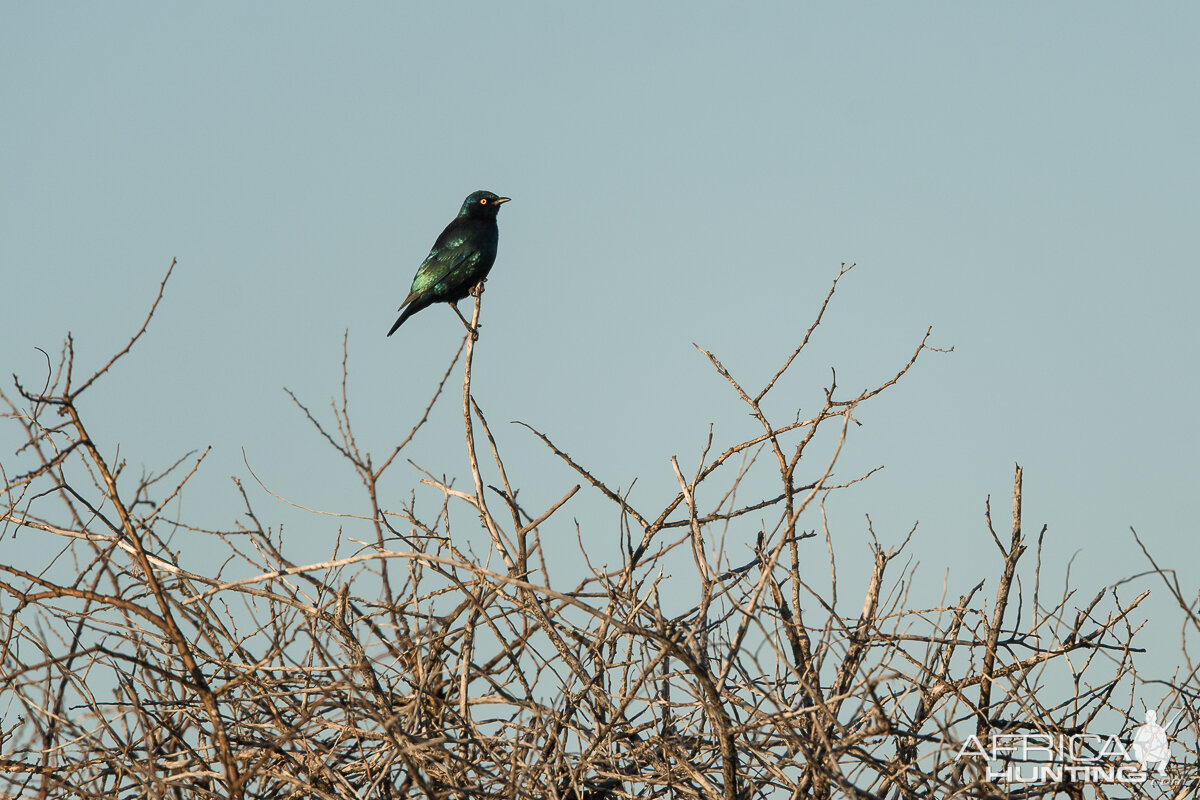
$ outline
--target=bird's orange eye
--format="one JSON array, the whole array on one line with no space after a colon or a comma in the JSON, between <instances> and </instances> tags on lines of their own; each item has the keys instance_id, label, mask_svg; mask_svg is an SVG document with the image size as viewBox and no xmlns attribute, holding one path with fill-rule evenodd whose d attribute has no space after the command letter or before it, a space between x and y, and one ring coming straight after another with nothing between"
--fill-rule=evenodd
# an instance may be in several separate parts
<instances>
[{"instance_id":1,"label":"bird's orange eye","mask_svg":"<svg viewBox=\"0 0 1200 800\"><path fill-rule=\"evenodd\" d=\"M488 201L486 198L481 198L479 202L480 202L481 205L486 205Z\"/></svg>"}]
</instances>

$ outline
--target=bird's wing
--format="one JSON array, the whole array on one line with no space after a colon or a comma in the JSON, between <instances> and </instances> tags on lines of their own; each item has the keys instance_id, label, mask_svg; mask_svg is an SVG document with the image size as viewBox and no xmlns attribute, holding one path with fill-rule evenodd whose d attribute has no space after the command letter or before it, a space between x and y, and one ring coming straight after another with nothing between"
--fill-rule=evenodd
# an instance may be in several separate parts
<instances>
[{"instance_id":1,"label":"bird's wing","mask_svg":"<svg viewBox=\"0 0 1200 800\"><path fill-rule=\"evenodd\" d=\"M469 229L451 223L438 238L430 252L415 274L409 296L421 294L430 287L442 281L449 275L459 269L468 267L479 256L478 249L470 241Z\"/></svg>"}]
</instances>

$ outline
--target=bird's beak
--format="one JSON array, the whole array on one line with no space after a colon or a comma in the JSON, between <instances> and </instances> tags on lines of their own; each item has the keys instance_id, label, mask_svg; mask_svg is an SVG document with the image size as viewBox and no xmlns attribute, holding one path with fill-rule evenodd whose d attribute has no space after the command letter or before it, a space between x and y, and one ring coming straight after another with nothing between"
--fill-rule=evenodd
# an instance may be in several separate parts
<instances>
[{"instance_id":1,"label":"bird's beak","mask_svg":"<svg viewBox=\"0 0 1200 800\"><path fill-rule=\"evenodd\" d=\"M505 197L501 197L494 201L494 205L499 205L510 201L512 198Z\"/></svg>"}]
</instances>

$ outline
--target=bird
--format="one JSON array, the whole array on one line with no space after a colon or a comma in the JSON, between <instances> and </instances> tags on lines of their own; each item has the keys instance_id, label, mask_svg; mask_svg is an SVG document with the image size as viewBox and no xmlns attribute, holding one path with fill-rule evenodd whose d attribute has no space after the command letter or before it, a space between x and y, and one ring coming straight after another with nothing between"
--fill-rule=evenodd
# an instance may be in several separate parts
<instances>
[{"instance_id":1,"label":"bird","mask_svg":"<svg viewBox=\"0 0 1200 800\"><path fill-rule=\"evenodd\" d=\"M391 336L408 318L434 303L448 302L474 336L470 325L458 310L456 303L469 295L474 288L486 278L495 261L498 241L497 215L503 203L509 202L511 198L499 196L489 191L478 190L466 197L457 215L444 229L414 276L409 294L398 310L402 312L386 335Z\"/></svg>"}]
</instances>

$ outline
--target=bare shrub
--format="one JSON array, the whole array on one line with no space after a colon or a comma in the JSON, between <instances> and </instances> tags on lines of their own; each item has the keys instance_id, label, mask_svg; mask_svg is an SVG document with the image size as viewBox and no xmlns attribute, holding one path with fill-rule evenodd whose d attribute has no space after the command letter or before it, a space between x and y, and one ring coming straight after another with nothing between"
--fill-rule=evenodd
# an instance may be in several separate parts
<instances>
[{"instance_id":1,"label":"bare shrub","mask_svg":"<svg viewBox=\"0 0 1200 800\"><path fill-rule=\"evenodd\" d=\"M377 458L353 434L343 361L341 398L329 422L292 399L365 490L361 515L327 520L342 547L326 562L295 564L243 490L245 523L228 530L190 529L226 560L216 575L200 574L171 549L170 536L182 523L162 515L199 468L203 453L134 479L90 434L77 402L144 335L164 290L127 346L80 382L71 338L40 390L16 382L5 416L26 441L4 473L2 533L47 537L44 563L0 566L0 668L4 697L0 735L0 789L19 797L514 798L990 797L1011 796L963 742L986 748L1012 734L1077 735L1102 721L1139 722L1135 612L1146 591L1124 598L1116 587L1081 595L1070 585L1052 600L1040 579L1043 530L1031 536L1022 521L1022 472L1015 470L1010 519L994 526L990 501L975 547L993 552L995 575L972 576L937 607L913 607L910 569L896 564L913 537L889 548L872 538L862 597L842 601L824 500L867 475L836 482L830 477L856 410L899 382L931 348L927 330L903 365L872 389L847 395L832 378L816 413L773 419L763 403L809 342L849 267L843 266L806 335L764 387L747 388L710 352L700 351L758 422L758 434L721 449L710 437L695 469L671 460L679 491L661 507L641 508L530 426L576 484L546 508L524 508L471 385L475 342L467 336L408 437ZM422 482L443 498L434 516L380 495L380 483L428 417L461 359L464 462L473 483L464 490L428 473ZM621 565L565 577L543 556L543 532L575 535L561 512L584 486L613 505ZM1174 685L1176 756L1188 730L1194 757L1196 673L1184 651L1189 670ZM481 556L464 547L448 521L452 503L474 509L491 545ZM1069 776L1024 787L1022 796L1081 796L1099 790L1092 777ZM736 564L720 544L734 523L759 529L752 553ZM1168 571L1155 566L1195 630L1197 609ZM805 579L803 565L828 562L822 586ZM1196 788L1176 762L1172 792ZM748 501L742 496L770 482L775 488ZM475 296L473 326L479 323L482 289ZM595 563L582 536L579 554Z\"/></svg>"}]
</instances>

